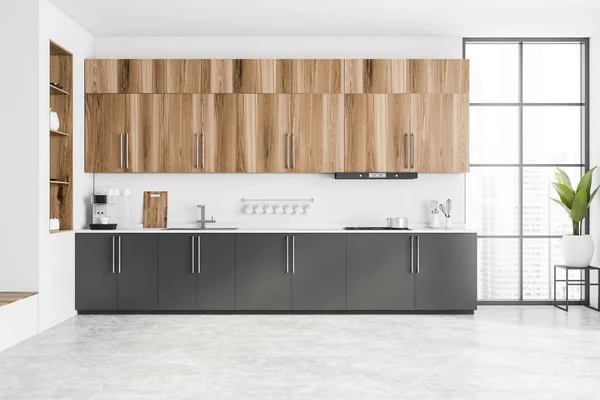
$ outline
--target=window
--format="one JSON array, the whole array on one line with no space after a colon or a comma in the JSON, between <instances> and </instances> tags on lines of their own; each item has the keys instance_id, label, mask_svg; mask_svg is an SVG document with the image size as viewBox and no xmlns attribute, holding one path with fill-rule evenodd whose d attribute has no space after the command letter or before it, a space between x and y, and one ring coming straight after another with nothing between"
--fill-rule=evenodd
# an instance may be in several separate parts
<instances>
[{"instance_id":1,"label":"window","mask_svg":"<svg viewBox=\"0 0 600 400\"><path fill-rule=\"evenodd\" d=\"M554 167L562 167L573 180L579 180L588 166L587 138L588 134L587 104L588 39L464 39L464 57L470 60L470 155L471 165L467 180L466 212L468 224L478 229L478 297L480 301L501 302L549 302L553 296L553 265L561 263L560 236L571 232L572 226L564 210L549 199L555 196L551 183L554 179ZM581 299L584 294L576 287L570 287L569 299ZM564 297L564 285L557 285L557 297Z\"/></svg>"}]
</instances>

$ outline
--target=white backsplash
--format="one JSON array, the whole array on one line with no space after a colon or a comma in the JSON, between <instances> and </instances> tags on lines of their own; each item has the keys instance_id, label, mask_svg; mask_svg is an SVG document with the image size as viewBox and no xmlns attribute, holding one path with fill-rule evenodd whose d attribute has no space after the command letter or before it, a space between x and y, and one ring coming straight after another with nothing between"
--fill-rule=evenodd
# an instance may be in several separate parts
<instances>
[{"instance_id":1,"label":"white backsplash","mask_svg":"<svg viewBox=\"0 0 600 400\"><path fill-rule=\"evenodd\" d=\"M434 199L442 201L450 197L454 203L452 216L455 226L464 224L464 206L465 178L463 174L422 174L415 180L364 181L360 180L335 180L333 174L287 174L95 174L95 188L97 193L113 188L130 189L133 224L142 224L143 192L155 190L168 191L168 226L182 226L195 223L198 204L206 204L206 218L213 216L218 222L212 226L255 227L335 227L353 225L370 225L385 226L385 218L391 216L409 217L409 227L429 223L429 200ZM244 213L241 198L314 198L309 213L304 215L257 215Z\"/></svg>"}]
</instances>

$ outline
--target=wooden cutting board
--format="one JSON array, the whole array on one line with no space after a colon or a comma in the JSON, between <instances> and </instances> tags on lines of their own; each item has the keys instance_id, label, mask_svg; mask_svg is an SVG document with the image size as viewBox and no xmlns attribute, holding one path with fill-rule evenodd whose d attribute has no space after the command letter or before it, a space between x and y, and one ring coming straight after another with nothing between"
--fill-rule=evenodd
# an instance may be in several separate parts
<instances>
[{"instance_id":1,"label":"wooden cutting board","mask_svg":"<svg viewBox=\"0 0 600 400\"><path fill-rule=\"evenodd\" d=\"M143 228L167 228L168 191L144 191L144 198L143 221Z\"/></svg>"}]
</instances>

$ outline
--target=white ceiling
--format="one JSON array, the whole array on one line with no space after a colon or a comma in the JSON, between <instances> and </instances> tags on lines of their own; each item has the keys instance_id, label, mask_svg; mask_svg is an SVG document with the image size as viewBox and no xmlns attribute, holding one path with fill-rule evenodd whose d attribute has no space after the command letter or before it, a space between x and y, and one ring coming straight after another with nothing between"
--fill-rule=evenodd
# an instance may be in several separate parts
<instances>
[{"instance_id":1,"label":"white ceiling","mask_svg":"<svg viewBox=\"0 0 600 400\"><path fill-rule=\"evenodd\" d=\"M95 36L513 36L592 36L600 27L600 0L50 0L64 12Z\"/></svg>"}]
</instances>

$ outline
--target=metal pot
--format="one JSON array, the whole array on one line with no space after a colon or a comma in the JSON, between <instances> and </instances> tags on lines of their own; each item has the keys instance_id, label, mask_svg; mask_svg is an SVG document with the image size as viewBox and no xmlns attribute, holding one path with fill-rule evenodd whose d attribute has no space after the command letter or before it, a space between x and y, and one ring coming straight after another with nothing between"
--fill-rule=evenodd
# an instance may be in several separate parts
<instances>
[{"instance_id":1,"label":"metal pot","mask_svg":"<svg viewBox=\"0 0 600 400\"><path fill-rule=\"evenodd\" d=\"M386 218L388 228L392 228L407 229L408 227L408 218L404 217L390 217Z\"/></svg>"}]
</instances>

